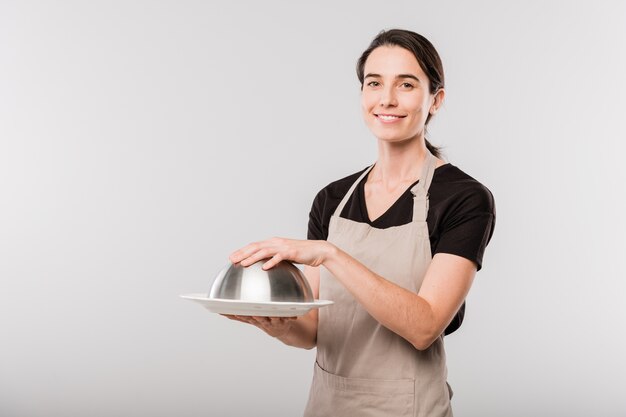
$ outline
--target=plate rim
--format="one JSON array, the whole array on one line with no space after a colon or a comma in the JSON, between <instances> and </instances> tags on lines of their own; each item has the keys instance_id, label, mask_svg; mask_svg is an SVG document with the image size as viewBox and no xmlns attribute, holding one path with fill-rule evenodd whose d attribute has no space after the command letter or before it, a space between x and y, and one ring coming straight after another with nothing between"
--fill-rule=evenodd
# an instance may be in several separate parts
<instances>
[{"instance_id":1,"label":"plate rim","mask_svg":"<svg viewBox=\"0 0 626 417\"><path fill-rule=\"evenodd\" d=\"M317 299L312 302L273 301L254 301L238 300L215 298L210 298L204 293L192 293L190 294L183 294L179 295L181 298L194 301L200 301L215 302L225 304L263 305L270 306L324 306L334 304L334 301L330 300L323 300Z\"/></svg>"}]
</instances>

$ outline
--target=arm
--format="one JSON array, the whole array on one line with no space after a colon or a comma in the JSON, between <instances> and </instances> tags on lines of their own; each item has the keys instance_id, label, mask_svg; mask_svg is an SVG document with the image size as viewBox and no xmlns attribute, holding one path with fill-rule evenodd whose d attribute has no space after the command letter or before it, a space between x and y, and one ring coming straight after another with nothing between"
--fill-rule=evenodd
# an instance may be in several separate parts
<instances>
[{"instance_id":1,"label":"arm","mask_svg":"<svg viewBox=\"0 0 626 417\"><path fill-rule=\"evenodd\" d=\"M348 254L326 241L295 240L280 238L274 238L259 242L255 242L231 254L231 261L247 266L261 259L272 257L262 267L268 269L284 259L316 267L323 265L344 285L372 316L383 325L407 340L419 350L426 349L445 329L469 292L477 267L475 263L461 256L444 253L436 253L428 268L418 295L405 289L376 274ZM285 334L283 338L287 344L299 342L312 347L313 325L306 327L307 319L309 324L314 323L317 329L317 318L310 317L301 322L302 326L292 335ZM319 292L319 272L313 279L317 278L317 292Z\"/></svg>"},{"instance_id":2,"label":"arm","mask_svg":"<svg viewBox=\"0 0 626 417\"><path fill-rule=\"evenodd\" d=\"M418 294L409 291L376 274L346 253L335 247L323 264L353 295L373 317L383 325L404 338L419 350L427 349L445 329L461 305L468 293L476 272L476 264L468 259L453 254L437 253L432 259Z\"/></svg>"}]
</instances>

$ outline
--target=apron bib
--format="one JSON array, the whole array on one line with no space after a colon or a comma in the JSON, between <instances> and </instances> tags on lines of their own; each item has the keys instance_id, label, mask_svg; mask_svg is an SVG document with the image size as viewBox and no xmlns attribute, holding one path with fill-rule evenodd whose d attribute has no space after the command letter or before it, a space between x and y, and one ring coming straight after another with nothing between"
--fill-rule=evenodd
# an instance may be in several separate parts
<instances>
[{"instance_id":1,"label":"apron bib","mask_svg":"<svg viewBox=\"0 0 626 417\"><path fill-rule=\"evenodd\" d=\"M442 333L427 350L419 351L403 338L382 325L371 316L327 269L322 267L320 271L320 299L334 300L334 304L318 311L317 358L308 402L304 413L305 417L377 416L452 417L450 402L452 392L446 381L447 373ZM413 218L410 224L381 229L340 217L342 210L358 184L368 173L374 165L370 166L352 185L331 217L327 240L356 259L378 275L414 293L418 292L432 258L427 224L428 192L437 159L428 151L420 181L410 190L414 196Z\"/></svg>"}]
</instances>

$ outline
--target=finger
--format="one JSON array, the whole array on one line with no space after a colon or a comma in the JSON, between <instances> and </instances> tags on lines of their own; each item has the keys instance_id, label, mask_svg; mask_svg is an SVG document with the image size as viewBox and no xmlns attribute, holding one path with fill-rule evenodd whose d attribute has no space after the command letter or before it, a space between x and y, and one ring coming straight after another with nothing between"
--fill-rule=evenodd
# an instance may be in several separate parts
<instances>
[{"instance_id":1,"label":"finger","mask_svg":"<svg viewBox=\"0 0 626 417\"><path fill-rule=\"evenodd\" d=\"M265 325L270 325L271 323L271 318L269 317L261 316L259 317L255 317L255 318L260 324Z\"/></svg>"},{"instance_id":2,"label":"finger","mask_svg":"<svg viewBox=\"0 0 626 417\"><path fill-rule=\"evenodd\" d=\"M258 250L259 245L263 242L253 242L235 251L230 254L229 259L232 263L237 263L246 258L251 254Z\"/></svg>"},{"instance_id":3,"label":"finger","mask_svg":"<svg viewBox=\"0 0 626 417\"><path fill-rule=\"evenodd\" d=\"M276 328L284 328L287 324L288 326L289 321L287 319L286 321L284 317L272 317L271 320L272 326Z\"/></svg>"},{"instance_id":4,"label":"finger","mask_svg":"<svg viewBox=\"0 0 626 417\"><path fill-rule=\"evenodd\" d=\"M234 315L220 314L221 315L231 320L235 321L246 322L238 317Z\"/></svg>"},{"instance_id":5,"label":"finger","mask_svg":"<svg viewBox=\"0 0 626 417\"><path fill-rule=\"evenodd\" d=\"M259 242L256 242L249 246L253 246L252 251L243 252L243 256L237 258L242 265L247 266L265 259L269 259L273 256L278 253L279 248L283 248L288 239L285 239L277 237L273 237ZM285 259L282 255L280 259Z\"/></svg>"},{"instance_id":6,"label":"finger","mask_svg":"<svg viewBox=\"0 0 626 417\"><path fill-rule=\"evenodd\" d=\"M241 260L240 264L244 266L248 266L253 264L261 260L271 257L274 253L268 248L263 248L261 249L260 249L255 253L246 258Z\"/></svg>"},{"instance_id":7,"label":"finger","mask_svg":"<svg viewBox=\"0 0 626 417\"><path fill-rule=\"evenodd\" d=\"M263 325L265 322L265 317L257 316L248 316L251 322L255 323L257 325Z\"/></svg>"},{"instance_id":8,"label":"finger","mask_svg":"<svg viewBox=\"0 0 626 417\"><path fill-rule=\"evenodd\" d=\"M262 269L267 270L273 267L277 264L283 260L283 256L279 253L276 253L271 259L263 264Z\"/></svg>"},{"instance_id":9,"label":"finger","mask_svg":"<svg viewBox=\"0 0 626 417\"><path fill-rule=\"evenodd\" d=\"M298 317L270 317L272 325L283 325L297 318Z\"/></svg>"},{"instance_id":10,"label":"finger","mask_svg":"<svg viewBox=\"0 0 626 417\"><path fill-rule=\"evenodd\" d=\"M263 330L266 330L267 328L267 323L261 317L257 317L249 316L250 324L251 324Z\"/></svg>"},{"instance_id":11,"label":"finger","mask_svg":"<svg viewBox=\"0 0 626 417\"><path fill-rule=\"evenodd\" d=\"M269 330L275 327L278 323L272 320L274 319L270 317L264 317L262 323L263 321L263 326Z\"/></svg>"},{"instance_id":12,"label":"finger","mask_svg":"<svg viewBox=\"0 0 626 417\"><path fill-rule=\"evenodd\" d=\"M256 320L251 316L244 316L238 315L237 317L244 321L245 321L251 324L255 324Z\"/></svg>"}]
</instances>

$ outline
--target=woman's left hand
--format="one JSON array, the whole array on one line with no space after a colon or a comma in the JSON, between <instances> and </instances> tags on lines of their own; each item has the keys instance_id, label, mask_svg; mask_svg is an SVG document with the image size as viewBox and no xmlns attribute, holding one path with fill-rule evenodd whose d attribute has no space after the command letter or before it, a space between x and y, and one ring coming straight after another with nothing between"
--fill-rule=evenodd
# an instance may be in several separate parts
<instances>
[{"instance_id":1,"label":"woman's left hand","mask_svg":"<svg viewBox=\"0 0 626 417\"><path fill-rule=\"evenodd\" d=\"M324 240L298 240L275 237L267 240L252 243L232 253L229 257L230 261L234 263L240 262L242 266L248 266L262 259L271 258L262 265L264 270L270 269L282 260L288 260L298 263L316 267L321 265L330 255L335 247L330 243Z\"/></svg>"}]
</instances>

